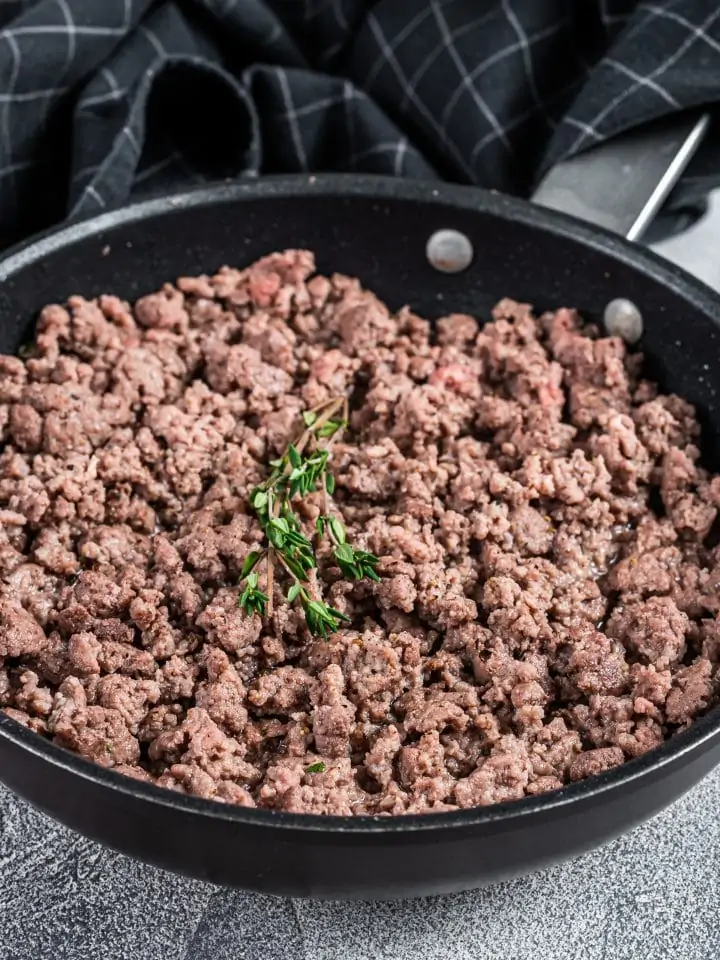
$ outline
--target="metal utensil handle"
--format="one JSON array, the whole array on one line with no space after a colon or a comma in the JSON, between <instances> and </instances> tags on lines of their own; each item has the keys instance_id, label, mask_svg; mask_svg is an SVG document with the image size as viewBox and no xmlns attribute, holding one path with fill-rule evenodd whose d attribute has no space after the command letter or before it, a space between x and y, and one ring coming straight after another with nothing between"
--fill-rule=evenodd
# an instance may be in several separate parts
<instances>
[{"instance_id":1,"label":"metal utensil handle","mask_svg":"<svg viewBox=\"0 0 720 960\"><path fill-rule=\"evenodd\" d=\"M682 114L669 117L601 144L552 168L540 184L532 198L536 203L574 216L617 233L631 240L638 240L657 213L695 152L709 125L709 115Z\"/></svg>"}]
</instances>

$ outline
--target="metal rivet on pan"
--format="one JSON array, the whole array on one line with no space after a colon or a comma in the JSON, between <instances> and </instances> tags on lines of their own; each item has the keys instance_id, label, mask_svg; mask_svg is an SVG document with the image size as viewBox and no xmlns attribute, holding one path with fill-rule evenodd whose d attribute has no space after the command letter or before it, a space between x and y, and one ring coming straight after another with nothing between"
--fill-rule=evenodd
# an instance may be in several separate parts
<instances>
[{"instance_id":1,"label":"metal rivet on pan","mask_svg":"<svg viewBox=\"0 0 720 960\"><path fill-rule=\"evenodd\" d=\"M443 229L435 232L429 237L426 247L426 255L430 264L439 271L446 273L458 273L466 269L472 261L474 253L473 247L468 237L458 231L451 229Z\"/></svg>"},{"instance_id":2,"label":"metal rivet on pan","mask_svg":"<svg viewBox=\"0 0 720 960\"><path fill-rule=\"evenodd\" d=\"M636 344L643 335L643 317L637 306L630 300L623 298L618 298L609 302L605 308L603 320L606 331L611 336L618 336L629 344Z\"/></svg>"}]
</instances>

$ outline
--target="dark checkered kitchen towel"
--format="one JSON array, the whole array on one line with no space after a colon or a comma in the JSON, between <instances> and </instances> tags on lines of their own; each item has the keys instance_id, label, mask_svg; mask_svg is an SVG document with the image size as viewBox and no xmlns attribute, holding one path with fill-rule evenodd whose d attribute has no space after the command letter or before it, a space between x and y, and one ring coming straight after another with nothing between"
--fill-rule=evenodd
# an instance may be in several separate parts
<instances>
[{"instance_id":1,"label":"dark checkered kitchen towel","mask_svg":"<svg viewBox=\"0 0 720 960\"><path fill-rule=\"evenodd\" d=\"M186 188L211 179L293 171L364 171L418 178L442 178L524 194L551 163L636 124L684 108L720 101L720 0L241 0L0 0L0 247L65 218L85 217L141 195ZM720 144L709 141L686 178L676 206L688 207L720 180Z\"/></svg>"}]
</instances>

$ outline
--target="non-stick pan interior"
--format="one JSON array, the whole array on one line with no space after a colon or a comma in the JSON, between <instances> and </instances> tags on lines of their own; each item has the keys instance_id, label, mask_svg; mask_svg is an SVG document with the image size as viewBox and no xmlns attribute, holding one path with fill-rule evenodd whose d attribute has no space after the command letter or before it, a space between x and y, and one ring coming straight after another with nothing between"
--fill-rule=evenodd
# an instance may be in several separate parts
<instances>
[{"instance_id":1,"label":"non-stick pan interior","mask_svg":"<svg viewBox=\"0 0 720 960\"><path fill-rule=\"evenodd\" d=\"M714 295L658 259L609 236L523 203L480 191L382 179L340 178L292 178L251 184L218 187L184 197L153 201L53 234L0 263L0 352L15 352L30 333L37 312L47 302L61 302L75 292L90 297L107 291L131 300L180 275L213 271L223 264L244 265L263 254L292 246L314 250L320 271L354 274L395 308L408 303L417 312L434 318L449 312L468 312L482 318L500 297L511 296L542 308L565 305L578 307L587 317L598 320L608 300L627 296L639 306L646 322L641 348L646 355L648 374L698 406L705 426L703 444L706 462L720 466L720 358L720 330L714 318L718 311ZM471 240L475 255L469 268L459 275L442 274L428 264L425 249L430 234L445 227L459 230Z\"/></svg>"}]
</instances>

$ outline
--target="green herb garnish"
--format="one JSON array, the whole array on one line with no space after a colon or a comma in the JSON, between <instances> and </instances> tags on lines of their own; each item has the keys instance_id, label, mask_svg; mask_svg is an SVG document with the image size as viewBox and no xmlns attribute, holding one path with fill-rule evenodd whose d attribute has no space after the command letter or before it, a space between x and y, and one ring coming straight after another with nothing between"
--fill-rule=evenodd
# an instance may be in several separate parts
<instances>
[{"instance_id":1,"label":"green herb garnish","mask_svg":"<svg viewBox=\"0 0 720 960\"><path fill-rule=\"evenodd\" d=\"M317 537L327 535L334 547L333 556L344 577L356 580L367 579L380 580L376 570L378 557L349 545L344 525L329 512L329 498L335 490L335 479L328 469L332 442L340 436L348 423L347 399L332 400L302 414L304 429L297 441L289 444L281 458L270 462L272 471L267 480L251 492L250 503L266 536L267 546L262 550L249 553L241 568L240 583L245 585L239 599L239 606L248 614L271 615L275 570L282 571L292 580L286 595L287 603L300 603L310 633L325 639L339 629L341 622L351 622L342 612L311 596L309 589L309 572L317 568L315 550L292 506L293 499L319 491L323 494L325 510L316 523ZM259 587L258 565L264 561L266 568L266 583L264 593Z\"/></svg>"},{"instance_id":2,"label":"green herb garnish","mask_svg":"<svg viewBox=\"0 0 720 960\"><path fill-rule=\"evenodd\" d=\"M323 761L319 761L309 765L305 768L305 772L309 774L319 773L323 773L326 769L326 765Z\"/></svg>"},{"instance_id":3,"label":"green herb garnish","mask_svg":"<svg viewBox=\"0 0 720 960\"><path fill-rule=\"evenodd\" d=\"M262 616L264 614L269 597L258 588L259 578L257 573L250 573L246 578L245 583L245 587L239 599L239 603L240 607L250 614L256 612Z\"/></svg>"}]
</instances>

